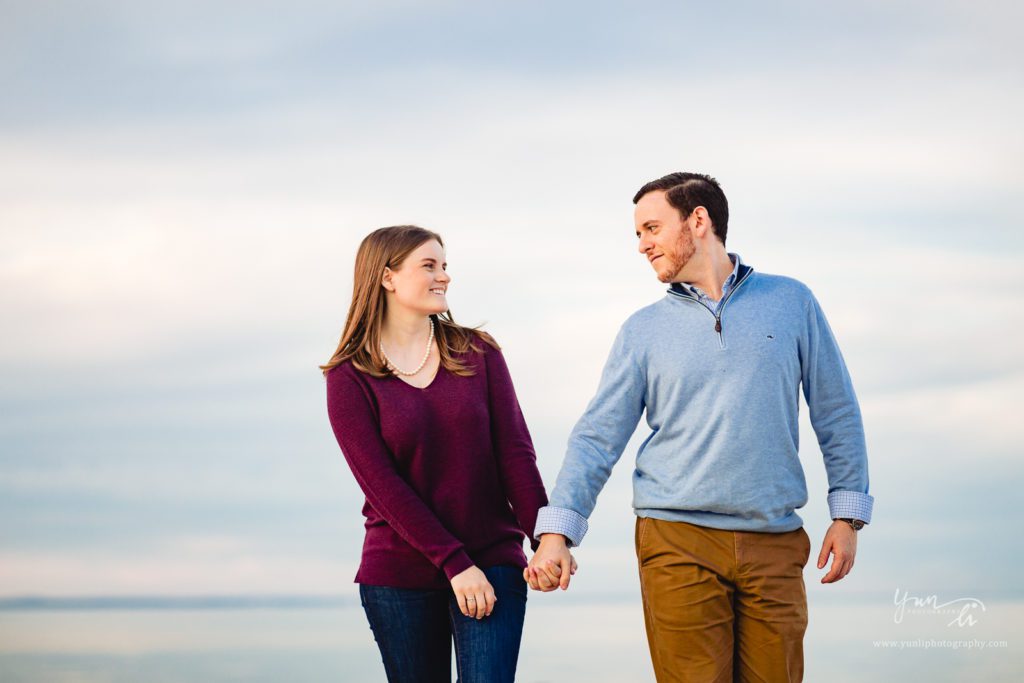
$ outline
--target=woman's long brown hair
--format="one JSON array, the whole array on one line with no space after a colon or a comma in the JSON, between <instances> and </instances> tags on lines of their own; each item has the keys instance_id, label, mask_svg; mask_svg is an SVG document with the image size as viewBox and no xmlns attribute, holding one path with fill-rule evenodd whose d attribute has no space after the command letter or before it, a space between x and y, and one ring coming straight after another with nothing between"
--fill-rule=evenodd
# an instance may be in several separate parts
<instances>
[{"instance_id":1,"label":"woman's long brown hair","mask_svg":"<svg viewBox=\"0 0 1024 683\"><path fill-rule=\"evenodd\" d=\"M408 255L425 242L435 240L443 246L442 238L436 233L414 225L402 225L377 229L366 237L360 245L356 257L352 299L343 333L337 348L329 361L320 367L324 374L350 358L356 369L376 377L392 376L380 348L381 332L385 317L387 301L381 281L385 267L398 270ZM456 324L449 312L431 315L435 325L435 336L442 366L455 374L469 376L476 373L455 356L471 349L476 352L482 351L472 343L480 339L496 348L500 348L490 335L476 328L469 328Z\"/></svg>"}]
</instances>

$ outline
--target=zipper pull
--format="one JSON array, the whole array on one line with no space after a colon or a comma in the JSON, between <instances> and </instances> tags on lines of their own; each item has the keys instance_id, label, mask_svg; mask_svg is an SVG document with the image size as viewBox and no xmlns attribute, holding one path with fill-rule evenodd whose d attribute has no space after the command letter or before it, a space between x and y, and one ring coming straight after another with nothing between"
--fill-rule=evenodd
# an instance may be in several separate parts
<instances>
[{"instance_id":1,"label":"zipper pull","mask_svg":"<svg viewBox=\"0 0 1024 683\"><path fill-rule=\"evenodd\" d=\"M715 330L717 333L721 333L722 330L720 318L716 317Z\"/></svg>"}]
</instances>

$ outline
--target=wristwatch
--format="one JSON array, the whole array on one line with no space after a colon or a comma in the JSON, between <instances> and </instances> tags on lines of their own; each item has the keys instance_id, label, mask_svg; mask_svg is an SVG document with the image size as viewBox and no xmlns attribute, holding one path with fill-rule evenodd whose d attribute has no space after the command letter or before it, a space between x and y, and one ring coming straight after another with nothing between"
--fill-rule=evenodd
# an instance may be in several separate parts
<instances>
[{"instance_id":1,"label":"wristwatch","mask_svg":"<svg viewBox=\"0 0 1024 683\"><path fill-rule=\"evenodd\" d=\"M847 523L852 527L854 531L858 531L864 527L865 523L861 520L854 519L850 518L837 518L836 521L843 521Z\"/></svg>"}]
</instances>

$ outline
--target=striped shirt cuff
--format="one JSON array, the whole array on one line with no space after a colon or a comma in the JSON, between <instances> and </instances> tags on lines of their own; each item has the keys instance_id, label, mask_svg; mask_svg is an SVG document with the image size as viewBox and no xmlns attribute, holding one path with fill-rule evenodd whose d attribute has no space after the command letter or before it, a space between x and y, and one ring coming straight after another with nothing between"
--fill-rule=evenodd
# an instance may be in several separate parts
<instances>
[{"instance_id":1,"label":"striped shirt cuff","mask_svg":"<svg viewBox=\"0 0 1024 683\"><path fill-rule=\"evenodd\" d=\"M571 509L550 506L546 506L539 509L533 537L540 541L540 536L545 533L556 533L561 534L567 538L569 547L579 546L588 529L588 522L586 518Z\"/></svg>"},{"instance_id":2,"label":"striped shirt cuff","mask_svg":"<svg viewBox=\"0 0 1024 683\"><path fill-rule=\"evenodd\" d=\"M866 493L846 490L837 490L828 494L827 500L831 519L850 518L862 521L866 524L870 523L873 507L874 498Z\"/></svg>"}]
</instances>

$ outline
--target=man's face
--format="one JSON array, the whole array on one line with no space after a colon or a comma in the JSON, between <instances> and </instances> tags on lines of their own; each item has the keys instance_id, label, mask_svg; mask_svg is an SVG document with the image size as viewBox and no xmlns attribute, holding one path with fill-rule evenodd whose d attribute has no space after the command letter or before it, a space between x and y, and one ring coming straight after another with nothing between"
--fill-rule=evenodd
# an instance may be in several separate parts
<instances>
[{"instance_id":1,"label":"man's face","mask_svg":"<svg viewBox=\"0 0 1024 683\"><path fill-rule=\"evenodd\" d=\"M683 221L678 210L670 205L666 199L664 191L653 191L644 195L637 203L635 209L635 230L639 239L638 250L647 258L660 281L667 283L674 281L696 252L696 248L691 231L690 220Z\"/></svg>"}]
</instances>

